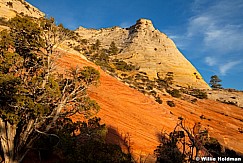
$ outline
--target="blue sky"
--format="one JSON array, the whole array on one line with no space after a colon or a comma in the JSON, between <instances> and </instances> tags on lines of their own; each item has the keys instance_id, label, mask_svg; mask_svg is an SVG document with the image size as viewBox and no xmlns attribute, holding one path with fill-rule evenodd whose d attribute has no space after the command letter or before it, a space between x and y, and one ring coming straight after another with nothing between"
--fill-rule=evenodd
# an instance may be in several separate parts
<instances>
[{"instance_id":1,"label":"blue sky","mask_svg":"<svg viewBox=\"0 0 243 163\"><path fill-rule=\"evenodd\" d=\"M155 27L173 39L179 49L193 65L197 68L204 78L206 82L209 82L211 76L215 74L219 76L222 80L222 84L224 88L235 88L243 91L243 4L243 0L74 0L70 1L66 0L49 0L47 1L27 0L28 2L37 7L42 11L56 19L57 23L62 23L66 28L75 29L81 26L88 28L100 28L116 26L127 27L131 26L140 18L144 18L151 19Z\"/></svg>"}]
</instances>

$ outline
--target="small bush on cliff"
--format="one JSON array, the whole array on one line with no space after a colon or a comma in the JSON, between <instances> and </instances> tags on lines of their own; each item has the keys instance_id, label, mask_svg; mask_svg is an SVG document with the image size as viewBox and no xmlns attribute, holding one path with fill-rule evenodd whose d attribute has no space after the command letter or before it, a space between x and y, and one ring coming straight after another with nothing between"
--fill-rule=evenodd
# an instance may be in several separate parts
<instances>
[{"instance_id":1,"label":"small bush on cliff","mask_svg":"<svg viewBox=\"0 0 243 163\"><path fill-rule=\"evenodd\" d=\"M189 94L200 99L207 99L207 93L202 90L198 89L194 89L190 92L189 93Z\"/></svg>"},{"instance_id":2,"label":"small bush on cliff","mask_svg":"<svg viewBox=\"0 0 243 163\"><path fill-rule=\"evenodd\" d=\"M167 101L167 105L169 105L171 107L175 107L176 106L174 102L172 101Z\"/></svg>"},{"instance_id":3,"label":"small bush on cliff","mask_svg":"<svg viewBox=\"0 0 243 163\"><path fill-rule=\"evenodd\" d=\"M9 8L13 8L13 3L9 1L8 3L7 1L7 5Z\"/></svg>"},{"instance_id":4,"label":"small bush on cliff","mask_svg":"<svg viewBox=\"0 0 243 163\"><path fill-rule=\"evenodd\" d=\"M101 43L99 39L97 39L95 44L92 45L91 48L94 52L95 51L99 50Z\"/></svg>"},{"instance_id":5,"label":"small bush on cliff","mask_svg":"<svg viewBox=\"0 0 243 163\"><path fill-rule=\"evenodd\" d=\"M7 26L8 22L6 18L2 17L0 17L0 25Z\"/></svg>"},{"instance_id":6,"label":"small bush on cliff","mask_svg":"<svg viewBox=\"0 0 243 163\"><path fill-rule=\"evenodd\" d=\"M110 55L114 55L118 54L119 50L116 46L115 42L112 41L110 45L109 50Z\"/></svg>"},{"instance_id":7,"label":"small bush on cliff","mask_svg":"<svg viewBox=\"0 0 243 163\"><path fill-rule=\"evenodd\" d=\"M124 71L124 72L129 71L135 70L135 66L131 65L132 64L127 64L126 62L118 60L119 61L115 61L114 64L116 66L117 70Z\"/></svg>"},{"instance_id":8,"label":"small bush on cliff","mask_svg":"<svg viewBox=\"0 0 243 163\"><path fill-rule=\"evenodd\" d=\"M176 89L172 89L174 90L167 90L168 93L173 97L180 98L181 96L180 91Z\"/></svg>"},{"instance_id":9,"label":"small bush on cliff","mask_svg":"<svg viewBox=\"0 0 243 163\"><path fill-rule=\"evenodd\" d=\"M159 96L156 96L155 99L156 102L160 104L164 103L163 102Z\"/></svg>"}]
</instances>

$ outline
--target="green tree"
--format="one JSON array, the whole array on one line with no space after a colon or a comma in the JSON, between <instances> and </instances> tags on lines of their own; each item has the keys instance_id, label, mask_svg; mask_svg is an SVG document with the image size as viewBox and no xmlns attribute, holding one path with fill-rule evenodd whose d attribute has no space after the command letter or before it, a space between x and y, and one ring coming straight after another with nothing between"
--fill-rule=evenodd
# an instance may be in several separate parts
<instances>
[{"instance_id":1,"label":"green tree","mask_svg":"<svg viewBox=\"0 0 243 163\"><path fill-rule=\"evenodd\" d=\"M112 41L109 48L109 51L111 55L115 55L118 54L119 50L116 46L115 42L113 41Z\"/></svg>"},{"instance_id":2,"label":"green tree","mask_svg":"<svg viewBox=\"0 0 243 163\"><path fill-rule=\"evenodd\" d=\"M86 93L87 88L92 84L96 83L99 78L99 72L90 67L86 67L82 70L78 68L65 71L62 75L53 69L56 67L56 59L60 56L56 49L69 35L69 31L61 25L56 26L53 18L47 19L43 18L39 20L26 17L19 16L12 19L9 23L10 31L1 31L0 44L1 48L0 52L0 149L5 163L21 162L36 140L42 135L46 135L55 124L59 117L63 117L70 116L77 113L88 116L97 112L99 108L96 102L91 100Z\"/></svg>"},{"instance_id":3,"label":"green tree","mask_svg":"<svg viewBox=\"0 0 243 163\"><path fill-rule=\"evenodd\" d=\"M164 80L167 84L169 86L173 84L174 77L174 73L172 72L167 72L166 76L165 76Z\"/></svg>"},{"instance_id":4,"label":"green tree","mask_svg":"<svg viewBox=\"0 0 243 163\"><path fill-rule=\"evenodd\" d=\"M60 143L56 147L55 151L58 153L62 153L63 158L65 158L64 162L72 163L81 162L90 162L94 163L99 162L107 162L116 163L121 162L126 163L130 163L132 162L130 154L126 154L122 152L120 146L106 143L105 139L109 129L104 124L100 124L100 118L95 117L95 118L90 119L86 122L77 122L73 123L70 119L64 119L56 121L62 125L57 126L54 131L58 135L60 139ZM44 144L44 147L50 148L50 143L48 142ZM41 145L40 147L43 147L43 142ZM74 131L81 131L78 133Z\"/></svg>"},{"instance_id":5,"label":"green tree","mask_svg":"<svg viewBox=\"0 0 243 163\"><path fill-rule=\"evenodd\" d=\"M210 83L209 83L211 87L215 89L219 89L222 88L222 85L219 83L223 81L216 75L214 75L212 76L211 77Z\"/></svg>"},{"instance_id":6,"label":"green tree","mask_svg":"<svg viewBox=\"0 0 243 163\"><path fill-rule=\"evenodd\" d=\"M95 51L99 50L101 43L99 39L97 39L95 45L94 43L91 47L91 49Z\"/></svg>"}]
</instances>

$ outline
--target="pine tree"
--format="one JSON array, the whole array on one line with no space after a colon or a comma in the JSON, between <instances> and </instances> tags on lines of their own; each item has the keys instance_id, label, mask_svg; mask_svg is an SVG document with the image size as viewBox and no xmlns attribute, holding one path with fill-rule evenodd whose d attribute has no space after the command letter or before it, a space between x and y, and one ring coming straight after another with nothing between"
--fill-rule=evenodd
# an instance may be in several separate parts
<instances>
[{"instance_id":1,"label":"pine tree","mask_svg":"<svg viewBox=\"0 0 243 163\"><path fill-rule=\"evenodd\" d=\"M219 89L222 88L222 85L219 83L223 81L216 75L214 75L212 76L211 77L210 83L209 83L211 87L215 89Z\"/></svg>"},{"instance_id":2,"label":"pine tree","mask_svg":"<svg viewBox=\"0 0 243 163\"><path fill-rule=\"evenodd\" d=\"M119 50L116 46L115 42L112 41L109 48L109 51L111 55L115 55L118 54Z\"/></svg>"},{"instance_id":3,"label":"pine tree","mask_svg":"<svg viewBox=\"0 0 243 163\"><path fill-rule=\"evenodd\" d=\"M97 83L99 76L99 72L91 67L86 67L82 70L78 68L66 70L64 74L60 74L54 69L56 65L55 59L59 56L56 50L59 44L69 36L69 31L61 25L56 26L53 18L47 19L43 18L39 20L26 17L18 17L12 19L9 23L10 31L5 30L0 33L1 37L0 42L0 149L2 150L4 162L7 163L21 162L33 144L42 134L46 135L55 124L58 119L78 113L88 116L97 112L99 108L96 102L90 99L85 92L90 85Z\"/></svg>"}]
</instances>

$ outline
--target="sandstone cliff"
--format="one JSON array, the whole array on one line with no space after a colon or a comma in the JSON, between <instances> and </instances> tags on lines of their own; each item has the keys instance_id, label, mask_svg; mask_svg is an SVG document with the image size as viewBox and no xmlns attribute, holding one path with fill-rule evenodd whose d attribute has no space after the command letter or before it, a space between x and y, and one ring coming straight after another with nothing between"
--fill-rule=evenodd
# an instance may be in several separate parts
<instances>
[{"instance_id":1,"label":"sandstone cliff","mask_svg":"<svg viewBox=\"0 0 243 163\"><path fill-rule=\"evenodd\" d=\"M197 102L193 103L166 95L162 95L163 104L159 104L149 97L129 87L123 83L108 75L106 73L93 63L83 59L79 56L75 54L64 51L62 52L66 54L60 59L60 70L70 67L83 66L91 66L97 69L101 75L99 87L94 87L89 90L89 94L92 99L96 100L101 107L101 109L98 115L107 126L110 129L108 133L108 142L122 144L118 134L124 134L128 133L131 137L132 149L132 153L136 158L139 157L148 161L146 162L153 162L153 151L160 142L159 141L158 135L163 131L171 132L174 128L179 117L183 117L186 121L187 127L192 128L195 122L201 122L203 127L209 130L210 136L214 137L223 145L238 152L243 152L243 142L242 135L238 129L243 127L243 123L242 119L243 113L241 108L231 105L224 104L216 101L205 99L198 99ZM173 100L176 105L175 107L170 107L165 102L169 100ZM74 117L78 120L80 116Z\"/></svg>"},{"instance_id":2,"label":"sandstone cliff","mask_svg":"<svg viewBox=\"0 0 243 163\"><path fill-rule=\"evenodd\" d=\"M12 18L16 16L16 13L21 14L19 13L24 13L22 14L26 15L38 18L41 17L43 17L45 14L41 12L41 11L24 0L0 0L0 17L2 17L8 19Z\"/></svg>"},{"instance_id":3,"label":"sandstone cliff","mask_svg":"<svg viewBox=\"0 0 243 163\"><path fill-rule=\"evenodd\" d=\"M6 21L14 17L18 14L22 14L37 18L44 17L45 15L45 14L35 7L30 4L24 0L0 0L0 31L4 29L6 29L8 28L4 25Z\"/></svg>"},{"instance_id":4,"label":"sandstone cliff","mask_svg":"<svg viewBox=\"0 0 243 163\"><path fill-rule=\"evenodd\" d=\"M120 50L119 54L116 55L115 58L121 59L129 63L131 63L139 67L140 67L140 71L146 72L150 79L159 78L164 78L168 72L173 72L174 76L175 86L177 85L185 87L190 87L204 89L209 89L209 87L200 74L196 69L180 52L177 48L173 41L154 27L151 21L146 19L139 19L134 25L129 28L125 28L115 27L96 30L97 29L88 29L81 27L75 31L84 39L88 39L93 44L97 39L100 40L102 48L108 48L113 40Z\"/></svg>"}]
</instances>

